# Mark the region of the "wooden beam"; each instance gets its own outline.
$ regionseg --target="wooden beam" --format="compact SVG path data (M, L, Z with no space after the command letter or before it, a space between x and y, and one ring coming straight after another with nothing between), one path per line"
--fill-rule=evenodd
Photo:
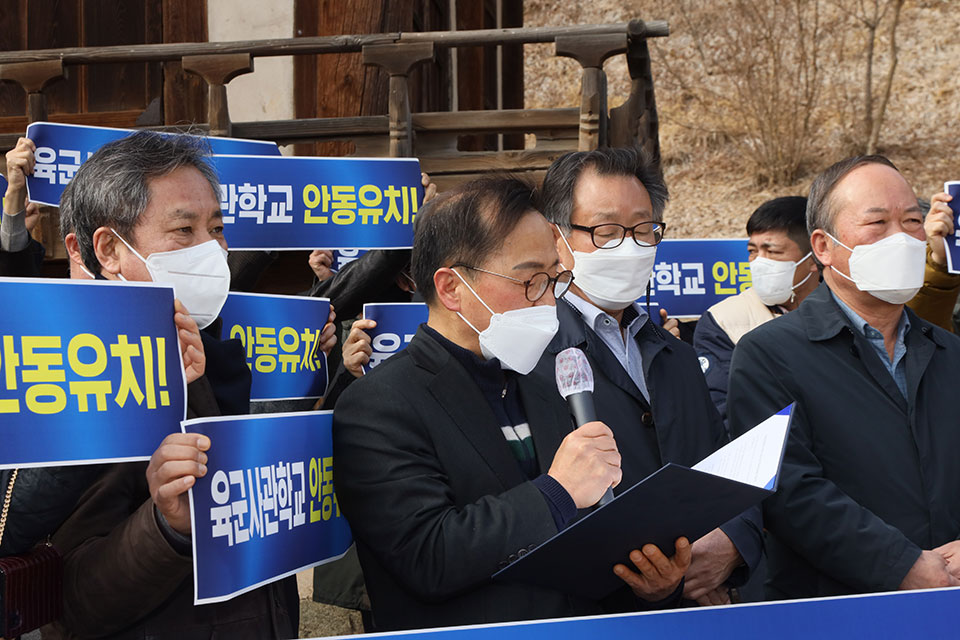
M545 170L559 157L570 151L560 149L547 151L539 150L461 153L433 156L423 156L419 158L422 170L431 175L492 172L505 171L522 171Z
M415 65L434 58L434 46L429 41L411 44L397 44L365 46L362 51L364 64L382 67L389 75L389 114L390 157L408 157L412 155L412 123L409 96L408 77L411 68Z
M557 56L575 58L582 66L579 150L583 151L592 150L607 144L607 88L606 76L602 68L604 61L610 57L627 51L628 41L627 34L599 35L595 34L563 36L556 39L555 52Z
M204 43L170 43L129 46L81 47L0 52L0 64L50 60L62 60L65 65L123 62L175 61L185 56L242 53L248 53L253 57L359 52L364 46L401 43L433 43L439 48L447 47L554 42L560 36L580 35L627 34L630 23L616 24L498 29L450 32L446 31L327 36ZM644 22L646 37L664 37L670 35L667 21Z
M211 135L228 137L232 135L227 100L226 84L236 77L253 71L253 61L250 55L241 53L201 56L187 56L182 59L182 66L185 71L201 76L208 83L208 120Z
M47 105L43 89L52 83L64 77L64 70L61 60L47 60L46 61L4 64L0 64L0 80L14 82L20 85L27 93L27 114L28 122L43 121L47 119Z
M487 132L497 133L518 132L530 132L547 129L576 128L579 122L579 110L575 108L559 108L530 110L518 109L448 112L416 113L411 115L414 131L435 132L462 132L466 133Z

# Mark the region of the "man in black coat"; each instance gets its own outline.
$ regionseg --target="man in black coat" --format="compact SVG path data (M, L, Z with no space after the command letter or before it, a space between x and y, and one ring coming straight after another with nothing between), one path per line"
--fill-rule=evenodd
M619 489L623 492L670 461L690 467L727 442L726 431L711 398L693 349L658 326L637 301L646 291L664 226L662 216L668 192L655 163L641 149L605 148L590 152L572 152L555 161L544 178L542 211L554 225L555 241L562 265L573 270L574 283L558 305L559 331L535 371L546 385L555 387L555 355L570 346L584 350L593 370L595 406L600 419L612 428L621 454L624 479ZM693 560L685 579L684 597L706 604L730 603L729 587L741 586L760 559L762 544L759 510L753 509L693 543Z
M71 262L71 276L121 281L155 281L173 284L177 299L175 317L187 383L188 417L248 414L251 378L240 341L220 339L221 322L218 317L229 286L217 177L207 160L203 142L192 136L169 136L148 132L139 132L104 146L82 165L61 198L61 231ZM180 433L176 423L149 461L104 465L102 473L80 499L75 510L53 535L53 544L64 556L63 614L60 620L42 630L45 638L95 637L128 638L291 637L297 635L299 606L296 582L292 577L259 588L222 603L195 607L193 601L189 488L206 473L206 451L217 445L204 436ZM189 308L178 299L191 296Z
M903 305L923 284L925 249L922 211L909 184L885 157L870 156L850 158L829 168L814 181L808 201L807 222L815 257L823 267L824 283L792 313L762 325L742 338L733 354L728 407L731 431L736 435L752 427L761 418L793 401L796 406L777 493L764 504L769 566L768 598L792 598L958 585L960 565L955 556L960 532L960 467L955 460L960 443L951 388L960 377L960 339L918 317Z
M491 575L505 564L556 534L620 480L620 456L608 427L593 421L571 432L569 413L554 389L528 375L556 330L555 296L569 285L569 273L561 273L549 225L533 207L531 187L514 179L490 178L469 184L438 197L419 213L413 252L413 275L429 309L429 316L407 348L352 384L341 396L334 413L334 478L338 501L354 532L377 631L602 613L602 603L576 598L551 589L491 581ZM648 549L633 551L630 558L641 574L622 565L610 568L632 585L634 607L675 594L689 560L689 543L680 538L673 559Z

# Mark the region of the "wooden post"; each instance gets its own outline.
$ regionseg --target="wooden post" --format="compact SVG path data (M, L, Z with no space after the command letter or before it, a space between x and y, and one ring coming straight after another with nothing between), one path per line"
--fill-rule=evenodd
M28 122L44 121L48 119L46 104L46 97L43 93L43 89L53 82L65 77L63 65L61 60L45 60L47 61L0 64L0 79L15 82L21 86L27 93L27 114Z
M629 30L627 60L631 84L630 97L620 106L610 111L609 142L611 146L627 146L640 143L654 158L659 158L658 119L655 100L650 57L643 21L631 21Z
M602 68L603 63L608 57L627 51L627 35L623 33L606 35L557 36L555 44L555 55L573 58L579 62L582 68L581 92L579 150L584 151L607 145L607 93L606 76Z
M226 54L187 56L182 57L182 66L185 71L201 76L208 83L208 120L210 128L210 135L227 137L231 136L231 124L227 99L226 84L236 77L253 71L253 60L248 52L238 54Z
M391 157L408 157L412 155L412 119L409 98L408 76L411 68L417 64L434 58L434 45L431 41L422 43L371 45L364 46L362 50L364 64L381 66L389 75L389 153Z

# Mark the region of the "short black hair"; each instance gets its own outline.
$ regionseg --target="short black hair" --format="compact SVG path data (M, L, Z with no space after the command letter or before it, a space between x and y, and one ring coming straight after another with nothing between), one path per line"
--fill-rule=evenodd
M479 267L483 265L487 258L501 248L506 237L514 230L525 214L536 210L534 186L523 180L509 175L496 175L477 179L437 196L424 207L416 217L414 244L411 257L412 275L418 291L428 305L437 298L433 278L437 270L458 263Z
M773 199L765 202L758 207L748 219L746 228L748 236L758 233L769 231L783 231L797 245L804 254L808 253L811 249L809 236L807 232L806 217L807 198L800 196L787 196Z
M591 168L602 176L635 176L646 190L651 200L653 220L662 221L664 209L669 196L658 162L640 146L623 148L602 147L591 151L573 152L563 155L552 163L544 177L540 202L540 210L549 222L557 224L565 232L570 230L575 189L579 179L585 169Z

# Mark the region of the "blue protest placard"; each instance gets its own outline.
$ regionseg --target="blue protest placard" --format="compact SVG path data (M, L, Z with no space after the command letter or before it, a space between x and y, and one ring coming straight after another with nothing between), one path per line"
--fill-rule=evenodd
M236 156L213 156L212 161L220 176L224 234L231 249L259 250L366 249L400 249L413 247L413 221L423 197L419 162L413 158L362 158L256 157Z
M103 145L130 135L134 130L42 122L35 122L28 125L26 134L36 145L34 173L27 177L28 194L31 201L52 206L58 206L63 189L69 183L82 163ZM279 149L274 142L214 137L205 137L211 148L211 152L217 154L280 155Z
M378 326L370 330L372 353L368 364L363 367L365 374L382 362L404 348L412 339L420 325L428 320L428 309L425 303L371 303L363 305L363 318L376 321Z
M748 259L747 241L743 239L665 239L657 246L657 258L651 278L650 301L652 315L659 314L658 308L665 308L671 316L683 318L698 317L711 306L723 299L737 294L749 288L752 282ZM640 304L646 304L646 297L639 299Z
M333 250L333 258L331 266L332 271L337 272L351 262L356 260L368 251L361 249L343 249L341 250Z
M410 640L578 640L585 638L643 638L649 640L675 640L679 638L708 638L712 640L810 640L847 640L851 638L951 638L957 636L954 620L943 612L955 610L960 603L960 588L953 588L723 606L684 608L673 610L456 627L452 628L375 634L364 636L371 639L398 637Z
M174 289L167 285L45 279L0 278L0 300L7 301L0 326L0 468L148 459L165 436L176 431L185 414L186 387L174 318Z
M326 391L328 376L326 356L319 348L321 332L327 321L330 309L329 299L324 298L231 292L221 312L224 337L240 339L244 346L248 365L252 373L251 400L284 400L322 397Z
M954 233L944 237L944 241L946 252L948 271L951 273L960 273L960 236L957 235L960 230L960 181L949 181L944 183L944 192L954 198L948 203L953 215Z
M342 557L352 542L352 533L338 506L333 484L332 411L321 411L194 419L183 422L183 432L206 434L210 439L206 475L190 490L195 596L195 604L219 602L316 565Z

